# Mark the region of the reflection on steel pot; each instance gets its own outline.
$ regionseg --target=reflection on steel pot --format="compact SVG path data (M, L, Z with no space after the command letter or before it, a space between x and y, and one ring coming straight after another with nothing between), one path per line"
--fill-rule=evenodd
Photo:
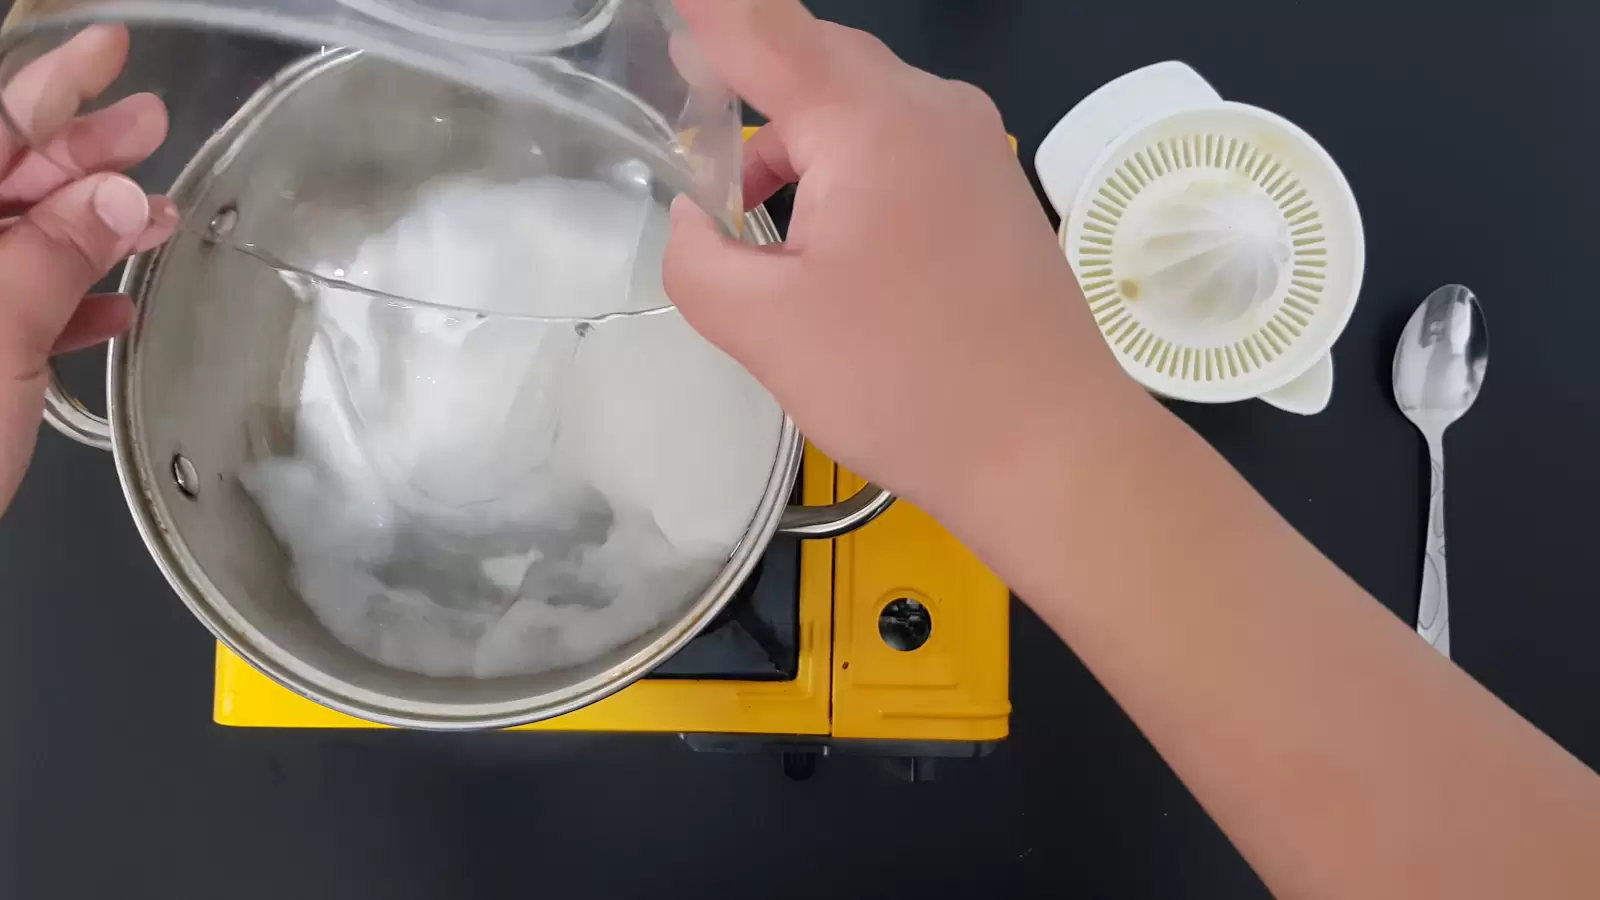
M473 527L425 530L383 519L386 568L352 580L310 578L305 534L285 524L312 507L315 526L371 506L353 485L403 455L393 445L353 442L363 469L328 469L302 499L323 505L283 509L298 474L271 480L260 473L326 439L306 414L310 382L333 371L357 420L370 425L373 403L391 395L361 385L393 383L393 362L348 362L362 335L329 330L329 317L399 317L398 333L414 338L417 315L453 329L500 328L539 336L527 347L556 347L580 361L608 338L682 322L639 284L657 291L664 233L651 224L678 189L669 172L642 166L615 133L600 140L569 122L539 122L537 107L518 109L517 125L541 136L539 169L506 158L503 130L486 142L467 126L486 101L430 75L358 54L339 51L298 62L258 92L185 168L171 194L190 223L167 247L132 262L123 283L140 308L134 329L113 344L108 365L109 417L100 420L55 386L47 419L67 436L113 450L124 490L145 541L174 588L217 637L269 676L306 697L359 717L402 726L444 729L503 727L558 715L606 696L645 674L699 632L733 596L775 534L824 539L866 524L892 501L875 487L831 508L788 508L803 444L793 424L771 405L771 438L748 469L750 511L704 571L685 583L678 568L656 580L659 612L634 622L617 639L539 661L516 656L550 651L523 644L478 668L394 653L398 624L363 622L367 644L323 607L346 592L473 593L461 583L519 558L506 591L515 603L534 583L548 601L536 609L541 623L582 614L558 607L604 605L567 571L540 567L558 554L540 524L490 514L499 495L465 496L498 480L500 460L465 438L499 439L498 432L454 434L442 423L428 437L446 440L459 469L423 478L408 468L409 514L447 494ZM535 317L433 306L408 290L349 284L329 260L360 259L360 240L403 219L429 186L465 176L510 191L531 177L634 185L640 216L633 257L619 262L633 307ZM597 496L596 513L560 533L570 546L638 525L660 538L659 510L624 510L595 460L663 452L677 461L724 448L686 424L649 433L612 422L613 447L592 428L579 456L588 472L575 490ZM496 422L520 436L541 435L557 465L562 439L586 428L518 395ZM384 139L396 117L447 117L459 126L437 146L398 154ZM457 381L461 394L432 396L434 419L503 386ZM416 547L466 564L397 575ZM404 359L430 385L447 379L426 361L450 359L426 345ZM604 365L631 364L642 390L676 374L613 354ZM770 219L758 208L745 219L744 237L760 244L778 239ZM494 606L461 613L492 628L519 613ZM329 539L318 565L360 554ZM353 231L339 210L360 210L367 227ZM469 345L487 355L523 344ZM563 544L586 566L597 557ZM620 559L604 565L625 570L637 560ZM706 474L688 485L717 487ZM582 365L558 377L585 378ZM438 606L421 619L437 625Z

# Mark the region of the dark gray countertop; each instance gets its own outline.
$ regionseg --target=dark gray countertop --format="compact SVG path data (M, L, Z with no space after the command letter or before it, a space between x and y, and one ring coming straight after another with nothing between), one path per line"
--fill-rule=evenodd
M866 759L831 759L809 783L790 783L770 758L693 754L671 738L237 732L210 724L211 641L171 595L136 536L107 458L48 434L15 506L0 523L0 897L330 898L723 896L818 897L1079 895L1129 897L1264 896L1262 886L1139 734L1064 647L1019 607L1013 631L1013 738L988 759L945 764L933 784L898 784ZM1326 414L1302 419L1257 404L1180 409L1307 536L1401 616L1413 616L1420 568L1425 466L1420 438L1393 409L1386 377L1395 338L1416 302L1438 284L1461 280L1480 293L1493 331L1494 357L1481 403L1450 435L1451 594L1456 658L1464 668L1591 765L1600 764L1600 604L1590 563L1600 491L1600 375L1591 245L1599 206L1600 64L1591 50L1600 16L1526 2L1482 14L1461 3L1295 7L1288 4L938 0L818 0L817 11L876 32L911 62L988 88L1029 156L1052 123L1082 94L1123 71L1167 57L1190 61L1227 96L1279 111L1315 135L1341 164L1362 203L1369 249L1364 295L1339 346L1336 397Z

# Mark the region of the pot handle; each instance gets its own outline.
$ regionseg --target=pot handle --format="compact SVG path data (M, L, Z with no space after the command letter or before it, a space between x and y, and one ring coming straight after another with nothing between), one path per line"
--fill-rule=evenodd
M825 506L811 506L791 505L782 513L776 535L804 539L831 539L859 529L879 516L893 504L895 498L889 491L868 483L847 500ZM744 222L746 239L755 245L779 244L781 238L769 212L760 204L747 212ZM745 137L749 137L755 130L747 127Z
M831 539L859 529L879 516L895 502L894 494L869 483L847 500L825 506L790 506L782 513L777 534L784 536L805 539ZM60 434L85 445L108 451L112 449L111 429L107 419L91 411L65 388L52 364L45 398L44 420Z
M107 451L112 449L111 428L106 418L90 410L66 389L52 361L49 372L50 378L46 389L43 420L64 436L85 445Z
M846 500L826 506L810 506L790 505L783 513L777 531L779 536L807 539L831 539L859 529L878 517L894 503L896 497L888 491L873 484L867 484Z

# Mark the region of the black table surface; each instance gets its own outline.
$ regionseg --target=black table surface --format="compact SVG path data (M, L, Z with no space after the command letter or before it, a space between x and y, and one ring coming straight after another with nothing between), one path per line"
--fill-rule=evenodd
M1066 648L1019 605L1013 630L1013 737L988 759L945 764L932 784L899 784L866 759L831 758L810 782L789 782L769 756L695 755L672 738L237 731L210 723L212 643L169 591L137 538L106 457L46 433L26 485L0 525L0 897L387 898L553 896L1265 896L1265 889L1139 733ZM1592 766L1600 763L1600 657L1590 643L1600 618L1590 562L1600 488L1600 417L1595 412L1600 304L1593 287L1600 69L1592 44L1600 14L1527 2L1480 11L1465 4L1068 3L1061 0L817 0L816 11L877 33L910 62L990 90L1029 157L1052 123L1086 92L1123 71L1166 58L1186 59L1229 97L1279 111L1320 139L1350 177L1363 211L1369 252L1364 292L1338 350L1336 395L1326 413L1304 419L1254 403L1180 410L1310 539L1402 618L1415 615L1425 497L1423 444L1393 405L1387 378L1394 341L1412 308L1434 286L1460 280L1480 293L1493 331L1493 357L1483 398L1449 436L1454 655L1463 668Z

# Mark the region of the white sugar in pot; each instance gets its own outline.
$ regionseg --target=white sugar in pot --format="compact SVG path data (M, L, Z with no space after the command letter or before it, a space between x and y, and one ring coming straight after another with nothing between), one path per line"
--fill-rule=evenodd
M305 552L273 507L292 491L293 477L260 484L262 460L303 450L311 432L303 408L319 353L317 307L269 260L352 259L355 231L336 213L341 203L400 210L437 174L460 171L493 182L509 142L502 132L480 146L470 137L474 100L430 74L356 52L330 52L296 62L256 92L186 165L170 192L187 224L168 245L131 262L122 285L138 302L137 323L109 350L107 418L96 417L56 387L49 400L48 421L68 436L112 451L130 509L150 551L179 596L221 641L279 683L326 706L372 721L431 730L504 727L556 716L600 699L639 678L682 647L728 603L775 536L826 539L870 522L892 499L876 487L825 509L789 506L804 442L792 423L730 360L724 368L678 331L673 339L718 379L713 389L750 400L752 415L770 416L770 435L758 460L743 456L735 468L757 473L747 486L749 513L735 539L703 578L660 581L660 591L675 591L613 646L562 633L560 621L588 613L552 601L536 606L520 634L552 634L563 649L562 665L518 667L517 652L546 653L537 642L511 645L494 664L477 668L393 655L403 625L390 621L335 622L305 591L388 591L404 552L386 544L387 568L372 580L308 579ZM594 489L615 501L604 459L664 458L687 470L678 492L714 481L698 459L719 449L690 422L648 433L624 423L574 426L584 407L552 429L565 435L590 429L574 464L591 466ZM686 328L673 310L641 301L633 313L577 323L544 319L511 325L573 341L579 357L632 329ZM605 157L615 135L585 147L583 131L548 127L528 112L518 126L540 136L539 153L557 170L568 162L645 183L648 175L627 159ZM450 549L457 557L501 553L529 564L524 534L480 511L465 515L473 540ZM378 315L411 315L408 302L372 291L340 299L341 267L321 285L323 310L364 303ZM667 196L653 198L630 278L659 279L660 222ZM670 355L658 369L613 346L607 364L629 363L640 390L662 390L679 369ZM361 512L359 491L330 480L311 527ZM457 591L452 569L435 567L404 582L404 596ZM743 236L756 244L778 240L771 222L760 208L745 218ZM458 441L462 468L488 466L468 441ZM522 614L497 608L483 614L490 630ZM612 503L598 532L621 529L624 513ZM429 121L449 125L447 139L430 144ZM649 527L672 530L658 508ZM379 377L345 368L344 379ZM342 628L367 636L354 647ZM584 564L606 571L602 559L589 555ZM388 465L401 451L380 446Z

